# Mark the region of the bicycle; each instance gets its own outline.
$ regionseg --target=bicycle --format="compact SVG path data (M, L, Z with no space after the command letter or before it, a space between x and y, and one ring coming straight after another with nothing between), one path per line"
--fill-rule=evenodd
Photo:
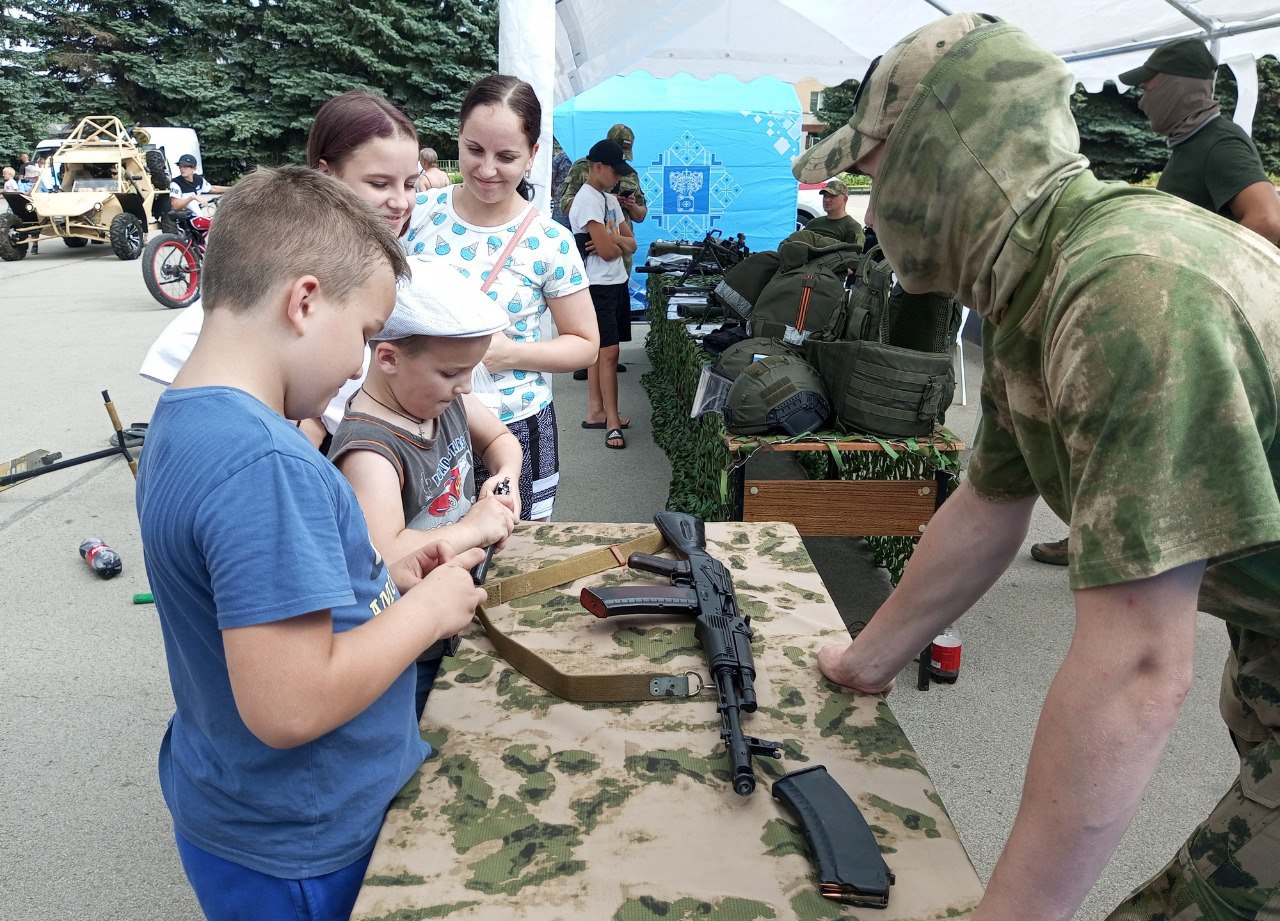
M195 216L186 210L168 214L162 224L165 231L148 241L142 255L143 276L147 289L158 302L170 309L183 308L195 302L200 297L200 277L211 217Z

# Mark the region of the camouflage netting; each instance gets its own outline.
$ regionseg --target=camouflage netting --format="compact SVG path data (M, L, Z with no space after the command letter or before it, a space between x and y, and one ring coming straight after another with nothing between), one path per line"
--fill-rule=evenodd
M663 286L671 281L669 276L650 274L648 284L650 330L645 345L653 369L641 378L652 404L654 438L673 464L667 508L716 521L728 520L732 514L732 498L728 472L732 459L725 443L726 433L721 416L712 414L691 420L690 412L699 377L709 358L688 332L684 321L667 320L667 297ZM879 479L931 478L938 469L959 477L957 453L912 439L892 440L857 435L881 443L884 451L830 452L795 452L795 458L810 479ZM919 538L910 537L866 537L874 563L886 569L894 585L898 582ZM762 447L785 438L756 438ZM943 428L941 437L954 442L954 435ZM831 440L854 437L831 432ZM705 282L712 287L720 278L709 278Z

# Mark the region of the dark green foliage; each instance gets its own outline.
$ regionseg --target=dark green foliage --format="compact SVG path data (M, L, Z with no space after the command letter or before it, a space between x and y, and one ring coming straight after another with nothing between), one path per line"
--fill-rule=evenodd
M815 115L828 126L830 132L845 125L852 116L854 108L853 102L860 82L856 79L849 79L836 86L825 89L822 96L822 106Z
M311 118L324 100L354 87L379 90L413 117L425 145L434 146L445 159L456 156L457 110L470 83L496 69L497 3L490 0L357 0L336 4L311 0L270 0L254 4L205 0L18 0L5 10L5 46L0 51L0 93L18 103L0 126L0 156L9 157L43 137L46 122L73 122L88 114L118 115L127 124L174 124L197 129L209 176L228 181L254 163L301 162Z
M1114 84L1108 82L1099 93L1088 93L1079 85L1071 99L1071 107L1080 132L1081 150L1090 161L1093 170L1100 179L1139 182L1151 173L1160 171L1168 158L1168 148L1163 138L1153 132L1146 117L1137 107L1140 91L1131 90L1124 94L1119 93Z

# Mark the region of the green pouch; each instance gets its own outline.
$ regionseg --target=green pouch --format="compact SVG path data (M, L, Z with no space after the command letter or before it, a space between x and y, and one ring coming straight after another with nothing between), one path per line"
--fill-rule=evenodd
M918 437L931 435L936 425L941 423L954 394L955 380L951 353L928 353L872 341L815 341L806 342L805 355L825 384L837 424L846 432L895 437Z

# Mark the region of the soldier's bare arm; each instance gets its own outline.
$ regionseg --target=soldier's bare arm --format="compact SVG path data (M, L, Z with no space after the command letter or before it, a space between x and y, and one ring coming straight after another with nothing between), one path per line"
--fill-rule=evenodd
M1270 181L1259 181L1246 187L1234 196L1228 203L1231 212L1242 225L1262 236L1273 244L1280 242L1280 196Z
M974 920L1015 918L1031 920L1072 918L1115 850L1161 757L1180 706L1192 682L1196 605L1204 563L1196 562L1145 580L1075 592L1077 621L1071 647L1050 688L1037 726L1018 815L1011 833Z
M895 676L942 628L958 619L1003 573L1020 548L1027 532L1036 496L1005 502L992 502L979 497L967 484L962 484L932 518L898 585L854 643L824 647L819 654L819 666L827 679L869 694L889 689Z

